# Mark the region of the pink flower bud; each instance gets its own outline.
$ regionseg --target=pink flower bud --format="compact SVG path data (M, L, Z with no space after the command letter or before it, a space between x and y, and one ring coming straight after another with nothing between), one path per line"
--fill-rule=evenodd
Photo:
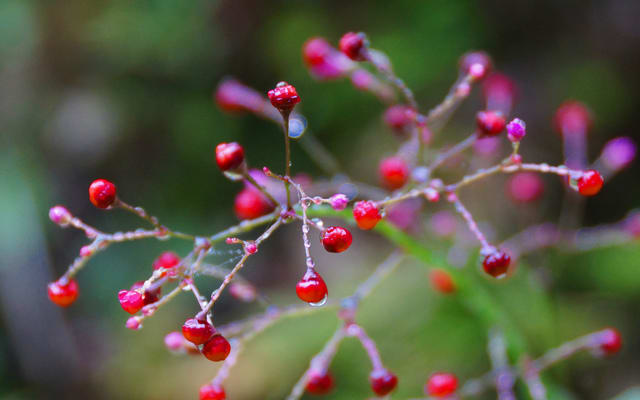
M507 130L508 138L511 142L518 142L522 140L526 134L526 126L525 122L518 118L514 118L507 126Z
M168 350L173 352L177 352L183 349L184 338L181 332L174 331L167 334L164 339L164 343Z
M68 226L72 217L71 213L63 206L58 205L53 207L49 211L49 217L51 221L63 227Z
M347 207L349 200L346 195L339 193L338 194L334 194L329 200L331 206L334 210L339 211L343 210Z
M139 319L136 317L130 317L126 322L126 328L133 330L138 330L142 327L141 326Z

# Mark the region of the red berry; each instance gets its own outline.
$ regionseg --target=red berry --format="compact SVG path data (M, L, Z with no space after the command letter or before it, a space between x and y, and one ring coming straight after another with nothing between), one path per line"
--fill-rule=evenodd
M598 171L592 169L584 172L577 180L578 189L579 193L585 196L591 196L595 195L600 191L602 187L604 182L602 177Z
M607 328L601 332L598 336L599 348L607 355L611 355L617 353L620 349L622 345L622 339L619 331L614 328Z
M73 303L77 299L78 295L78 284L74 279L70 279L67 284L63 284L59 281L53 282L48 284L48 295L51 301L57 305L63 307L67 307Z
M274 210L274 205L261 193L255 189L251 188L244 188L236 197L234 203L234 210L237 217L242 220L258 218L259 217L267 214Z
M384 122L396 132L402 133L405 127L411 123L415 118L416 112L411 107L404 105L395 105L388 108L384 113L383 118Z
M507 183L507 193L514 201L524 203L535 201L540 198L544 191L544 185L541 178L536 173L528 172L522 172L513 175Z
M364 230L368 230L373 229L382 218L379 211L377 207L373 201L359 201L355 203L353 210L353 215L356 222L359 228Z
M152 304L158 300L161 293L161 287L159 287L152 291L148 291L148 290L143 293L143 299L144 305ZM132 291L137 291L143 287L145 282L140 281L133 284L130 289Z
M429 277L432 288L437 291L445 294L455 292L456 286L453 280L448 272L442 269L432 269L429 273Z
M89 196L90 200L96 207L101 208L107 208L114 203L117 194L116 190L116 186L112 183L104 179L98 179L93 181L89 188Z
M476 118L477 126L481 134L492 136L496 135L500 133L504 130L506 125L506 121L504 117L499 113L494 111L481 111L477 113Z
M365 37L363 33L348 32L342 36L339 42L339 48L341 52L351 59L357 61L362 61L366 59L366 48Z
M131 290L122 290L118 293L118 297L120 304L125 311L131 314L137 313L144 305L143 295L136 291Z
M458 382L456 376L450 373L435 373L429 378L425 387L425 393L431 396L438 397L445 397L450 395L454 393L457 389Z
M202 354L208 359L215 362L221 361L225 360L231 351L231 347L229 343L226 338L219 334L215 334L209 341L207 341L204 345L202 349Z
M299 298L307 303L318 304L323 302L327 298L328 294L327 287L322 277L313 269L307 269L306 273L296 286L296 292Z
M405 185L409 177L409 168L405 160L399 157L394 156L381 160L379 167L379 175L383 185L389 189L392 190L398 189Z
M394 374L387 370L383 369L384 370L376 370L372 371L369 377L370 384L373 391L379 396L384 396L394 390L397 385L398 378Z
M244 159L244 150L242 146L235 142L227 143L222 142L216 146L215 153L216 161L219 167L223 171L232 170L237 168L243 163Z
M592 119L590 111L584 104L577 101L568 101L560 105L554 117L553 124L555 129L562 134L583 134L587 132L592 123Z
M309 376L306 387L306 391L311 394L320 395L326 394L330 392L333 388L334 384L334 380L332 375L327 371L323 371L323 373L315 371L312 371Z
M199 400L226 400L226 395L223 387L218 385L208 384L202 386L199 391Z
M164 269L169 270L163 272L160 276L165 276L174 277L176 274L175 267L179 265L181 261L178 255L173 252L168 251L162 253L159 257L155 259L152 265L153 270Z
M350 232L346 229L342 227L334 226L329 227L321 233L321 240L324 247L328 252L336 253L340 253L348 249L352 242L352 236Z
M291 85L283 81L278 83L274 89L268 91L268 96L270 100L272 105L277 109L282 112L290 112L295 106L295 105L301 101L294 86Z
M332 49L329 43L323 38L318 37L314 37L306 41L303 47L303 58L306 64L310 66L314 66L323 64L326 60L326 59L330 54Z
M213 326L204 320L199 320L195 318L191 318L186 320L182 327L182 332L185 339L191 342L196 345L204 344L210 339L211 339L215 332Z
M502 251L495 251L490 254L486 256L483 262L483 267L486 273L496 278L500 278L505 277L511 260L510 257L506 252Z
M474 70L475 74L474 75L475 79L480 79L485 76L490 72L492 67L492 63L491 59L487 53L482 51L476 51L474 52L465 53L460 59L459 63L461 71L465 74L469 74L472 70L472 66L476 64L482 66L483 70L481 75L477 73L480 71Z

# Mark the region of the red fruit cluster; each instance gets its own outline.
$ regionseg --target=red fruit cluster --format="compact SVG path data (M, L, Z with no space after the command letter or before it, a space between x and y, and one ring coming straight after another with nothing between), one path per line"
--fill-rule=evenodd
M327 394L333 389L334 385L334 379L332 375L327 371L320 372L316 371L311 371L309 375L308 380L306 386L306 391L311 394L318 395L322 395Z
M494 136L499 134L505 129L506 125L506 121L504 117L499 113L494 111L479 111L476 116L476 121L479 132L483 135L490 136Z
M501 278L506 276L511 259L507 253L503 251L495 251L490 254L486 256L483 262L483 267L485 272L490 275L496 278Z
M578 191L582 195L587 196L591 196L595 195L600 191L602 187L604 182L602 177L598 171L592 169L584 172L577 180Z
M116 186L111 182L107 180L103 179L97 179L92 182L89 188L89 199L96 207L104 209L112 205L116 199L117 193Z
M331 226L324 230L321 234L321 241L324 247L328 252L339 253L346 251L350 246L352 242L352 236L350 232L346 229L342 227L335 226Z
M245 188L236 195L234 202L234 210L236 215L240 220L253 219L267 214L274 210L275 206L264 195L254 188Z
M369 377L370 384L373 391L379 396L385 396L395 389L397 385L398 380L396 375L389 371L385 369L381 370L376 370L372 371Z
M65 284L59 281L49 283L47 288L49 299L54 303L59 306L63 307L67 307L73 303L77 299L79 291L77 282L73 279L71 279Z
M202 386L199 391L199 400L226 400L226 394L223 387L218 385L208 384Z
M395 190L400 188L405 185L409 177L409 168L405 160L400 157L394 156L382 160L379 166L379 175L383 185L390 190Z
M373 201L359 201L355 203L353 210L353 215L356 222L359 228L364 230L368 230L373 229L382 218L382 217L376 205Z
M326 284L321 276L313 269L307 269L305 274L296 286L296 293L300 299L308 303L320 303L324 301L328 294L328 290Z
M458 382L456 376L452 374L448 373L435 373L429 378L425 387L425 393L431 396L438 397L445 397L450 395L454 393L457 389Z
M342 36L339 42L339 48L341 52L351 59L355 61L362 61L366 59L366 39L364 34L360 33L348 32Z
M291 85L283 81L278 83L274 89L268 91L268 96L270 100L272 105L277 109L282 112L290 112L295 106L295 105L301 101L294 86Z
M215 151L216 162L221 171L227 171L236 169L241 166L244 160L244 150L242 146L235 142L227 143L224 142L217 145Z

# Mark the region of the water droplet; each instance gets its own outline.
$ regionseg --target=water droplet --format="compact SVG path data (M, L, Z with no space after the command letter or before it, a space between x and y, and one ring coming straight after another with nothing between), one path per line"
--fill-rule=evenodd
M301 115L297 114L290 117L289 122L289 137L293 139L297 139L301 137L305 132L307 128L307 120Z
M328 295L325 295L320 301L316 302L310 302L309 305L313 307L320 307L325 305L327 301L328 297Z

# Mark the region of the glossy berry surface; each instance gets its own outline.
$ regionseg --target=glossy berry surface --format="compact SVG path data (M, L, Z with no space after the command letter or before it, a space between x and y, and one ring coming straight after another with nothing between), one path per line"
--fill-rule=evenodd
M357 61L362 61L366 59L366 53L365 38L363 34L361 33L348 32L342 36L339 42L339 48L341 52L351 59Z
M167 270L162 273L161 276L165 276L174 277L176 274L175 268L180 264L181 260L179 256L175 252L168 251L164 252L153 261L152 267L154 271L162 268Z
M182 332L185 339L196 345L204 344L206 342L211 339L215 332L213 326L206 321L199 320L195 318L191 318L186 320L182 327Z
M246 188L236 195L234 202L234 210L237 217L242 220L258 218L259 217L267 214L272 211L273 211L274 207L268 199L261 193L255 189L251 188Z
M222 361L226 359L229 354L231 350L230 344L224 336L217 334L205 343L202 349L202 354L208 359L215 362Z
M144 305L143 295L136 291L132 290L121 290L118 294L118 299L122 308L127 312L133 314L137 313Z
M305 62L308 66L315 66L320 65L324 63L331 53L332 49L330 44L324 39L319 37L315 37L306 41L303 47L303 58Z
M456 286L450 274L446 271L442 269L432 269L429 273L429 277L430 283L433 289L441 293L447 294L455 292Z
M483 267L485 272L490 275L496 278L500 278L505 277L511 260L510 257L506 252L502 251L496 251L488 255L487 255L483 261Z
M66 307L70 305L77 299L79 292L77 283L74 279L70 279L66 285L61 284L59 281L49 283L47 288L48 294L50 300L57 305L62 307Z
M379 167L379 176L383 186L391 190L398 189L405 185L408 180L410 171L408 166L405 160L399 157L389 157L381 161Z
M224 142L217 145L215 150L215 154L216 160L218 166L222 171L226 171L236 169L243 163L244 159L244 150L242 146L235 142L227 143Z
M479 111L476 116L476 121L479 132L484 135L491 136L497 135L501 133L505 128L506 124L505 118L497 112L493 111Z
M379 396L384 396L388 394L396 388L398 380L396 375L387 370L381 370L377 371L374 371L370 374L369 379L372 390Z
M312 371L309 376L306 386L306 391L311 394L320 395L327 394L333 389L334 385L334 380L332 375L328 371L324 373L320 373L315 371Z
M329 252L336 253L340 253L346 251L350 246L352 242L352 236L349 230L345 228L337 226L331 226L324 230L321 234L321 241L325 249Z
M152 290L148 290L143 293L143 300L144 306L158 301L159 297L161 293L161 286L156 289ZM139 291L144 285L144 281L140 281L133 284L130 289L132 291Z
M584 196L591 196L596 195L600 191L602 187L604 182L602 177L598 171L594 170L586 170L577 180L577 184L579 193Z
M223 387L218 385L208 384L202 386L199 391L199 400L226 400L226 394Z
M622 345L622 340L620 332L614 328L607 328L600 333L598 338L599 348L607 355L612 355L618 352Z
M102 179L97 179L90 184L89 191L89 197L92 204L97 207L102 209L107 208L113 204L116 198L117 193L115 185L109 181Z
M429 378L425 387L425 393L431 396L438 397L444 397L448 396L452 394L457 390L458 382L456 376L452 374L448 373L435 373Z
M368 230L373 229L382 218L378 209L374 202L370 201L360 201L355 203L353 210L353 215L356 222L359 228L364 230Z
M301 100L294 86L291 85L284 81L278 83L274 89L268 91L268 96L270 100L272 105L277 109L282 112L290 112Z
M301 300L310 303L321 303L326 299L328 292L326 284L320 275L312 269L308 269L302 279L296 284L296 293Z

